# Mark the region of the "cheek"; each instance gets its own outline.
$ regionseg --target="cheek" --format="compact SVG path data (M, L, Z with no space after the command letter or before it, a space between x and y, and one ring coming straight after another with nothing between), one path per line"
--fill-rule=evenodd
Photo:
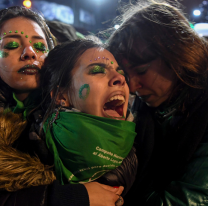
M83 100L87 99L90 93L90 85L88 84L83 84L79 89L79 99L83 99Z

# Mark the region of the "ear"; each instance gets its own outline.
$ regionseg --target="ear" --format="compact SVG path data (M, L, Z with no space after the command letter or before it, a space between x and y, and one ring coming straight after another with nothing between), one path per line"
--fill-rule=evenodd
M58 105L62 106L67 107L71 106L69 102L69 98L66 92L63 88L59 88L59 91L57 95L55 100L56 104L57 105ZM54 93L54 89L50 94L52 98L53 98L55 94Z

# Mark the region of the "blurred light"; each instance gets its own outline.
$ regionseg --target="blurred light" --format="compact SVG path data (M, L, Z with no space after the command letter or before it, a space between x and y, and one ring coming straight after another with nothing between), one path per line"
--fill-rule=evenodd
M198 23L194 25L194 29L200 36L204 36L207 37L208 35L208 23Z
M201 11L199 10L194 10L193 13L195 16L200 16L201 15Z
M31 8L32 3L31 2L30 0L24 0L23 3L23 5L27 8Z
M120 27L119 25L115 25L114 28L117 29Z

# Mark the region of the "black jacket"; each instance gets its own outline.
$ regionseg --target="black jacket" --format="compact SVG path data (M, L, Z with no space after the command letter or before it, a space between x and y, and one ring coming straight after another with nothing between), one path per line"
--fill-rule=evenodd
M138 205L157 206L176 206L207 205L208 195L208 109L208 91L189 88L185 97L181 103L184 107L178 106L173 114L162 121L158 121L158 116L156 117L157 108L150 108L137 97L133 108L137 115L137 124L136 128L137 134L135 141L139 163L137 178L132 188L125 198L125 205L130 205L134 202L138 202Z

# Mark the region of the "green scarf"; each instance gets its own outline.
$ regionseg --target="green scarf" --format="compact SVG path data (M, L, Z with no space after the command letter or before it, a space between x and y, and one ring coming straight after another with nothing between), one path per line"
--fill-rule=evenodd
M23 115L23 119L25 120L28 115L32 109L33 109L40 103L41 99L41 90L37 89L30 93L28 97L22 102L16 98L15 94L13 92L13 97L17 104L16 105L16 106L11 108L12 112L17 113L22 113Z
M46 142L49 149L54 154L54 162L57 179L63 184L68 182L73 183L89 182L94 180L101 176L105 173L116 168L121 164L123 159L127 156L131 149L136 135L135 130L135 123L127 121L116 120L108 118L100 117L79 112L72 112L60 111L57 118L54 123L55 112L46 122L43 127L46 134ZM50 128L47 127L50 122Z

